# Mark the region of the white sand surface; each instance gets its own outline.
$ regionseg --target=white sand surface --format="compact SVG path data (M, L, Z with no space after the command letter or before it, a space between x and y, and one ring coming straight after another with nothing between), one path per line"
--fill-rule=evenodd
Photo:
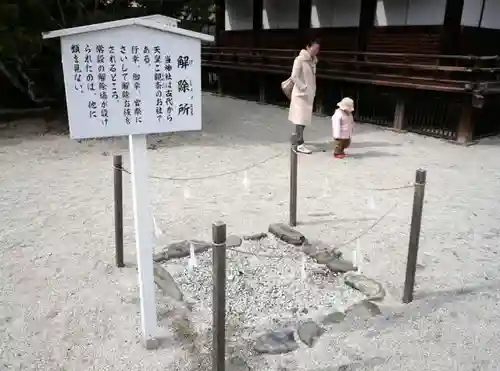
M330 329L311 350L302 345L297 351L283 356L257 356L248 351L252 341L267 325L265 313L252 328L233 327L229 347L237 350L253 370L337 370L339 366L354 363L344 370L500 370L500 332L498 243L500 239L500 139L488 139L468 148L412 134L399 134L362 123L357 126L349 159L334 161L329 150L299 157L299 230L307 236L336 246L361 233L392 207L396 206L381 223L359 240L362 273L383 283L389 295L380 305L383 315L348 330ZM114 265L112 154L121 152L129 165L126 139L75 142L65 135L42 134L41 122L32 121L20 127L1 129L0 147L0 370L170 370L208 370L201 362L209 360L210 322L193 330L198 353L176 337L170 325L173 305L158 292L158 311L166 336L159 350L146 351L140 343L140 324L130 179L125 173L125 256L128 268L118 269ZM287 111L276 107L203 94L203 132L151 136L149 156L153 178L150 184L155 218L164 235L156 243L158 249L170 242L191 238L211 240L211 222L225 220L229 234L249 234L266 231L269 223L288 221L288 144L292 126L286 122ZM413 189L381 191L371 189L398 187L411 183L419 166L428 171L415 302L407 307L400 304L404 275ZM314 117L314 126L306 129L305 138L319 149L328 147L331 132L329 118ZM160 179L210 176L246 167L280 153L284 154L259 166L230 175L190 181ZM245 301L263 309L262 300L273 300L257 296ZM355 242L341 248L348 259L357 246ZM270 281L278 279L261 268L259 279ZM283 295L293 297L303 294L294 290ZM300 261L288 264L300 271Z

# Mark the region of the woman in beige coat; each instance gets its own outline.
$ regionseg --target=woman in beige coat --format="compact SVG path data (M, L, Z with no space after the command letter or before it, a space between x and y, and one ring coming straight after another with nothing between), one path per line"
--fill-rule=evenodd
M288 118L292 123L296 125L296 131L298 138L298 151L307 154L312 153L304 144L304 136L303 134L305 127L311 124L313 106L316 90L316 72L317 57L320 47L319 41L312 41L307 44L306 49L301 50L299 54L294 60L291 77L294 84L292 92Z

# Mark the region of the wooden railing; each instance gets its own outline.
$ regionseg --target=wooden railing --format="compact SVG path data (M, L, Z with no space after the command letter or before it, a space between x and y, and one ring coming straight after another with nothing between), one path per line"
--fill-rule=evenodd
M359 52L347 51L321 51L317 72L317 78L400 87L441 91L462 92L481 90L488 94L488 90L500 88L500 84L496 82L500 74L500 56L475 56L424 54ZM290 73L293 60L298 50L284 49L234 48L220 47L203 47L202 52L202 64L207 67L260 72L286 75ZM480 82L490 82L485 84Z

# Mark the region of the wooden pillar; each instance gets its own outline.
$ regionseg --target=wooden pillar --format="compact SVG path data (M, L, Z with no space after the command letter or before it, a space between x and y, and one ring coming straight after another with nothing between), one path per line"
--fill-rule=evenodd
M263 104L266 103L266 76L262 74L259 77L259 103Z
M262 44L261 43L262 32L263 26L263 0L253 0L253 28L252 43L254 48L260 48ZM260 74L258 79L259 89L259 103L263 104L266 103L266 80L264 75Z
M312 4L312 0L299 0L299 14L298 25L300 30L309 30L311 26L311 18Z
M262 33L263 23L263 0L253 0L253 33L252 42L254 48L260 48L261 43L260 41Z
M222 74L223 69L221 68L220 68L217 73L217 93L220 97L221 96L223 95L222 82Z
M400 98L399 98L396 103L395 109L394 120L393 128L397 131L402 131L404 127L405 104L404 100Z
M318 94L316 95L315 104L315 113L317 113L319 115L325 115L324 103L324 99L323 94Z
M461 144L465 144L471 142L473 137L473 112L472 101L470 97L469 99L465 99L462 105L462 110L457 130L457 142Z
M225 3L226 0L215 0L215 41L217 46L221 46L221 35L225 30L225 12L226 8Z
M444 54L460 54L461 22L464 4L464 0L447 0L441 40L441 52Z
M374 25L377 4L377 0L362 0L361 12L359 16L358 41L357 50L364 52L367 48L367 46L369 35Z

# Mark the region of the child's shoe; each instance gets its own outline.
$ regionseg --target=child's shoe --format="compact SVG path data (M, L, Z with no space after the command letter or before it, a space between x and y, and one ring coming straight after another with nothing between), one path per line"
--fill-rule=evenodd
M345 154L334 154L334 158L341 159L343 159L345 156Z

